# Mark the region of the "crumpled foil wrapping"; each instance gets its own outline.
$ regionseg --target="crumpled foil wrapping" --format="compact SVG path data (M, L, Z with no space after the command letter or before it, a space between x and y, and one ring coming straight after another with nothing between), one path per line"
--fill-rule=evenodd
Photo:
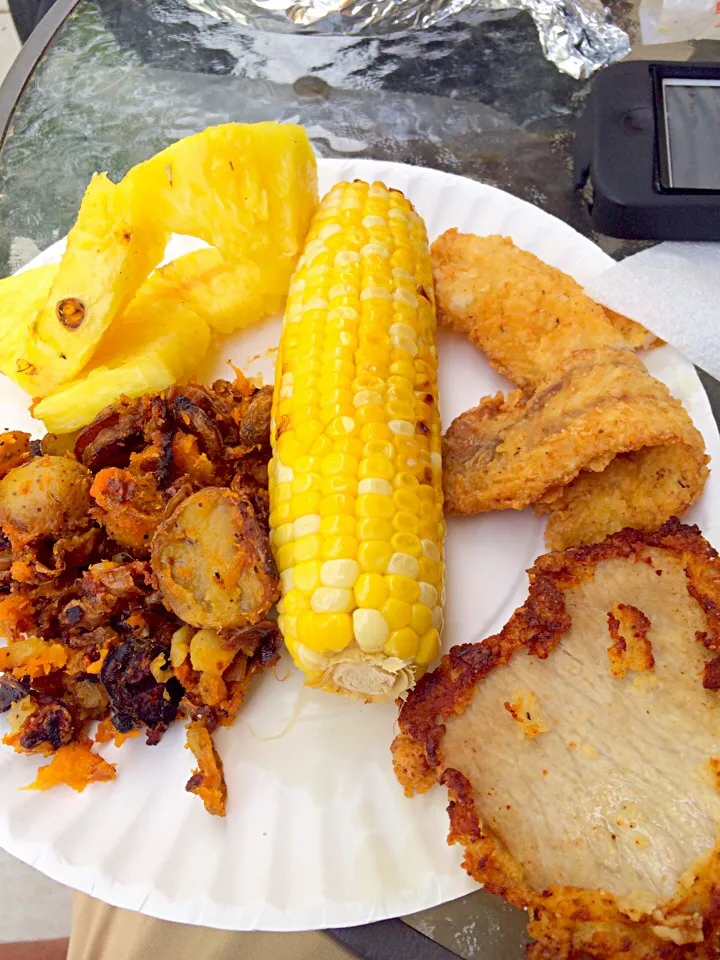
M353 34L378 34L431 27L469 9L482 11L525 10L531 15L537 27L544 55L563 72L577 79L587 78L598 69L626 56L631 48L628 34L614 23L608 9L598 0L298 0L294 3L287 0L186 0L188 5L221 21L230 21L261 29Z

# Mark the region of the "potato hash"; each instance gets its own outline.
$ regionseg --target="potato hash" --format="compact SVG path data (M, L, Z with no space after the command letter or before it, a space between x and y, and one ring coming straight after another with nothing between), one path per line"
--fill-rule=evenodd
M124 398L105 409L75 437L47 436L38 442L19 432L0 434L0 631L9 641L0 651L0 711L10 711L11 731L4 740L18 752L53 756L32 786L42 790L63 782L81 791L91 781L114 779L115 767L93 751L94 742L121 742L142 732L155 745L176 717L188 719L187 743L198 763L185 789L201 796L209 812L224 816L226 791L221 762L212 742L213 730L234 720L253 675L276 661L281 640L275 621L266 616L279 594L279 581L268 538L268 468L271 389L254 387L238 372L235 382L217 381L209 388L195 382L131 400Z

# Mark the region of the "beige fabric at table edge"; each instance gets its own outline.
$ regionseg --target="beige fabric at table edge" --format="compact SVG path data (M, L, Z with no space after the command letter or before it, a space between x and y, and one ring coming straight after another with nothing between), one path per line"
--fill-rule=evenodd
M314 932L294 933L235 933L160 920L110 906L80 892L73 895L73 918L68 960L355 960L357 954L339 944L326 934Z

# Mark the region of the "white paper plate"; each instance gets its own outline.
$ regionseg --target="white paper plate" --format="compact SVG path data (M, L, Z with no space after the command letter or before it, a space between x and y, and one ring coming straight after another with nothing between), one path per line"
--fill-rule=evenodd
M131 740L120 750L106 745L102 753L119 766L115 783L91 786L80 796L63 787L46 793L18 791L34 778L37 761L0 748L0 845L59 881L116 905L165 919L239 930L259 929L285 931L360 924L424 909L476 888L460 867L461 850L448 848L444 790L408 802L393 776L389 751L397 711L393 705L364 705L304 688L301 676L286 662L256 683L234 726L218 734L229 791L228 816L223 820L208 816L199 800L183 791L192 764L180 723L155 748ZM392 163L324 160L319 165L322 192L341 179L378 179L405 192L424 216L431 239L450 226L478 233L501 233L584 282L607 266L609 259L594 244L544 212L494 188L444 173ZM528 510L450 521L447 541L448 593L444 646L478 640L500 628L527 593L525 570L543 550L543 523ZM440 341L441 404L444 423L506 384L463 338L446 335ZM682 399L705 437L711 456L720 457L720 439L705 395L691 364L668 346L647 355L648 367ZM226 358L272 379L279 319L236 338L218 354L214 375L227 375ZM0 427L42 429L26 414L27 398L4 379L0 383ZM701 502L690 515L712 540L719 520L720 480L713 474ZM197 241L175 237L170 256L190 249ZM59 259L60 244L39 255L35 264Z

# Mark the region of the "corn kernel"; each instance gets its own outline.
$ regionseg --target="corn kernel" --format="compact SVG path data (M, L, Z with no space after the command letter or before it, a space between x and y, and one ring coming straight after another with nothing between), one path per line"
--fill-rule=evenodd
M332 452L332 441L327 435L321 435L314 439L309 448L311 455L318 457L322 463L323 458Z
M320 530L320 534L344 534L354 536L356 533L357 522L354 517L344 514L340 514L322 517L321 521Z
M431 610L437 604L438 593L436 587L422 580L419 583L419 601Z
M352 617L347 613L316 613L306 611L298 617L298 641L319 654L331 651L339 652L345 648L353 639Z
M432 627L432 610L422 602L417 602L412 605L412 609L410 625L420 636Z
M388 520L392 519L395 512L395 505L390 497L379 494L362 494L357 497L356 512L356 517L368 517L379 518Z
M357 555L359 544L355 537L348 535L333 535L323 538L321 552L323 560L352 559Z
M336 475L323 478L320 484L320 492L322 497L334 494L339 494L354 495L357 490L357 482L354 476Z
M294 520L307 515L316 515L319 511L321 500L320 494L314 490L311 490L294 496L290 504L292 519Z
M383 648L383 652L388 656L406 660L412 660L415 656L419 647L419 638L416 632L410 627L405 627L391 632L388 639Z
M393 465L387 457L377 456L373 456L360 460L358 474L359 479L372 478L376 478L391 481L396 473Z
M394 491L393 499L398 509L418 516L420 508L420 500L412 490L406 487L402 487Z
M292 491L291 484L287 482L277 483L275 487L275 502L279 504L290 501L292 497Z
M359 464L356 458L346 454L334 453L330 453L323 460L321 471L324 476L338 475L351 476L357 476Z
M420 567L420 563L417 558L407 553L401 552L393 552L387 567L387 573L392 574L400 574L415 579L419 579Z
M319 512L322 517L333 516L343 514L355 516L356 502L355 497L345 494L330 494L322 497L319 504Z
M441 583L441 577L442 573L440 565L431 560L426 557L421 557L419 563L419 575L418 579L437 586Z
M362 569L367 572L381 573L385 573L387 566L390 561L392 554L392 549L387 541L370 540L361 542L358 549L357 558Z
M269 517L269 523L273 529L290 522L292 518L292 503L285 503L283 504L279 504L271 513Z
M297 564L293 569L293 574L294 588L304 594L310 595L320 583L320 577L321 563L318 561L308 561L308 562Z
M353 594L350 589L333 587L321 586L314 591L311 600L311 604L312 610L318 613L341 613L350 612L353 608Z
M421 540L413 534L403 533L395 533L391 540L391 545L396 552L408 554L416 558L420 556L422 551Z
M386 460L395 457L395 449L392 443L386 440L372 440L365 443L362 450L362 456L365 458L382 458ZM394 468L391 463L390 466L394 474ZM363 469L362 461L359 469Z
M393 534L393 527L390 522L381 518L364 517L356 520L356 534L359 540L385 540L390 541Z
M293 523L284 523L274 529L272 542L275 547L278 548L292 541L293 537Z
M395 598L390 597L380 606L380 610L388 624L391 630L396 630L406 626L410 623L412 614L412 609L410 604L405 601Z
M320 532L321 519L318 513L313 514L307 514L297 519L293 522L293 538L298 539L311 534Z
M402 489L410 488L410 492L421 499L418 494L419 482L417 478L413 473L400 471L395 476L393 482L394 487L399 490Z
M357 491L358 495L365 494L377 494L385 496L392 496L393 490L392 486L387 480L369 477L359 481L357 485Z
M392 522L394 530L400 533L417 535L419 528L419 521L417 517L410 512L398 511L395 515Z
M415 603L419 596L419 589L417 581L411 578L397 574L391 574L384 577L390 596L397 598L411 604Z
M387 598L387 587L384 579L379 573L363 573L358 578L354 588L355 599L358 606L362 608L380 608Z
M351 456L359 460L362 456L363 444L359 438L345 435L338 438L333 441L333 452Z
M354 635L359 648L367 653L376 653L381 651L390 634L388 625L381 613L375 609L358 609L353 612L353 621Z
M441 631L443 626L443 618L442 607L438 605L434 607L432 613L432 617L433 627L439 631Z
M373 442L387 442L392 441L393 435L386 423L369 423L362 426L360 432L360 438L364 443Z
M292 546L293 552L294 563L297 564L309 561L319 557L322 545L322 538L317 534L313 534L302 537L294 542Z
M294 543L292 541L280 547L276 552L276 563L279 571L282 572L293 566L295 561L294 558Z
M320 481L320 475L315 473L297 473L292 481L291 485L294 499L297 494L310 492L314 492Z
M284 613L289 616L297 617L305 610L309 609L309 604L308 597L300 591L296 589L292 589L283 596Z
M298 455L293 472L296 474L296 480L298 474L308 474L319 475L323 458L306 454Z
M434 627L429 629L421 635L419 645L415 656L417 663L423 665L431 663L438 655L440 651L439 631Z
M322 584L327 587L344 588L352 588L356 583L360 574L360 567L355 559L343 559L326 561L321 565L320 577Z

